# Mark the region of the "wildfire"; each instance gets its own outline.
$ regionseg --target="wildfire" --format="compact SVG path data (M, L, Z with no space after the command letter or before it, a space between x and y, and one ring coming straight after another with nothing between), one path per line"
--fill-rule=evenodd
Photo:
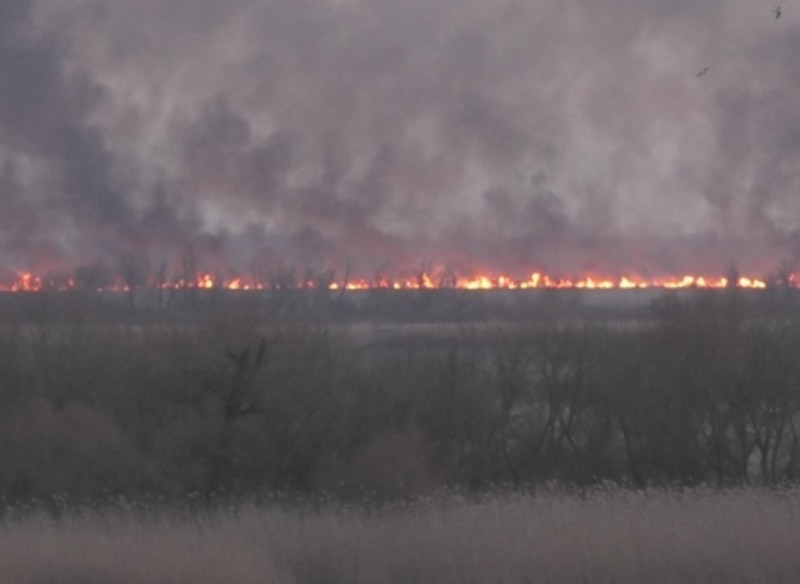
M12 285L12 291L30 291L38 289L41 285L41 281L30 273L22 273L19 276L19 280Z
M187 288L207 290L220 289L239 291L292 288L297 289L327 289L331 291L341 291L447 289L472 290L539 290L546 289L609 290L662 289L672 290L696 288L703 289L719 289L729 287L728 278L694 275L648 279L633 275L606 277L594 274L574 278L556 277L540 272L534 272L526 279L515 278L508 275L479 275L464 277L421 272L409 277L392 278L381 274L370 280L362 278L334 281L333 277L317 280L312 279L300 280L293 284L264 282L240 276L229 278L218 277L211 274L199 274L193 279L180 278L172 281L150 282L147 287L166 289L183 289ZM0 282L0 292L36 292L46 290L68 291L80 288L74 278L67 278L55 283L30 272L19 272L10 281ZM746 289L763 289L768 286L765 279L743 276L738 278L736 286ZM129 286L122 283L97 286L97 291L129 291ZM797 287L799 278L793 275L787 280L790 286Z
M467 290L504 290L547 289L576 289L599 290L660 288L665 289L675 289L696 288L719 289L728 287L728 279L723 277L718 278L687 275L676 278L663 278L648 280L631 276L615 278L588 276L577 278L556 278L535 271L528 279L523 280L515 279L509 276L482 276L459 278L447 283L436 283L429 275L424 274L421 280L403 280L390 282L385 280L371 282L363 279L346 283L344 287L349 290L367 290L379 288L410 289L430 289L453 288ZM741 288L754 289L764 289L768 286L764 279L740 277L736 285ZM329 286L333 290L341 289L342 285L334 283Z

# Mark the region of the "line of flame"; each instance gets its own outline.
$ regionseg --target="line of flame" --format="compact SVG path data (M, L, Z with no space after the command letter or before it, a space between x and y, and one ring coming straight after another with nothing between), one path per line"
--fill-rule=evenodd
M210 274L199 274L194 281L179 280L151 285L155 288L170 289L194 288L199 289L259 290L290 287L300 289L311 289L326 288L332 291L348 290L353 291L383 289L407 290L452 288L466 290L582 289L589 290L676 289L698 288L717 289L728 287L728 278L690 275L650 279L633 276L613 278L593 275L576 278L556 278L540 272L533 272L528 279L516 279L506 275L487 276L436 278L432 274L422 273L412 278L396 279L377 277L373 280L356 279L339 282L298 281L292 286L254 281L239 277L226 279L216 278ZM46 284L42 278L28 272L19 272L15 280L5 284L0 282L0 292L35 292L50 289L66 291L78 288L73 278L54 286ZM764 279L743 276L738 279L737 287L751 289L764 289L768 285ZM127 285L108 285L100 290L127 291ZM793 274L789 279L790 286L797 287L800 282L800 278Z

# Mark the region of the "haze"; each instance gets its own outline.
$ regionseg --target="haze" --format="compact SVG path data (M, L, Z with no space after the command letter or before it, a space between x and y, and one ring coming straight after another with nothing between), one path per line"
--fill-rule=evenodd
M254 262L341 269L346 265L360 274L414 268L424 263L462 271L673 274L704 270L719 273L735 263L742 272L761 272L800 256L800 175L800 7L785 3L778 19L773 5L742 0L544 0L437 0L141 0L3 0L0 4L0 271L70 269L88 263L134 256L176 264L189 252L207 269L247 270Z

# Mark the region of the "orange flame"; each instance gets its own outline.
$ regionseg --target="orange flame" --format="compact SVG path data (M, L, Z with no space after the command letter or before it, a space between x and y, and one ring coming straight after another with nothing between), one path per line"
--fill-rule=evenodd
M332 291L362 291L379 289L412 290L452 288L463 290L528 290L551 289L602 290L630 290L651 288L673 290L693 288L708 289L719 289L728 287L727 278L698 275L687 275L647 279L634 275L610 277L593 274L574 278L556 277L540 272L533 272L527 279L519 279L505 274L497 275L480 274L468 277L442 276L427 272L420 272L411 277L390 278L384 275L378 275L371 281L362 278L319 284L313 280L300 281L295 284L295 288L315 289L321 285ZM274 285L241 276L222 278L205 273L197 275L193 282L180 279L153 284L155 288L170 289L192 288L205 290L222 289L235 291L262 290L284 286L286 284ZM43 278L28 271L16 273L14 280L0 283L0 292L37 292L47 289L64 290L77 289L75 279L68 279L58 286L47 286ZM738 287L746 289L767 289L767 280L743 275L736 283ZM127 291L128 287L123 284L113 284L102 289L110 291ZM790 286L797 288L800 278L794 274L787 279Z

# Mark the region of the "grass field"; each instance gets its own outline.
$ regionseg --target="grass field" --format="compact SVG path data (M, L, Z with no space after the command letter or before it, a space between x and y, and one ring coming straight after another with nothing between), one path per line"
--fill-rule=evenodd
M72 513L57 520L35 514L5 521L0 530L0 582L21 584L246 583L316 584L485 583L794 583L800 579L800 491L674 491L633 492L611 489L583 495L494 496L473 502L450 496L374 510L359 508L306 509L279 507L257 508L249 506L187 518L167 513L146 513L121 510Z

